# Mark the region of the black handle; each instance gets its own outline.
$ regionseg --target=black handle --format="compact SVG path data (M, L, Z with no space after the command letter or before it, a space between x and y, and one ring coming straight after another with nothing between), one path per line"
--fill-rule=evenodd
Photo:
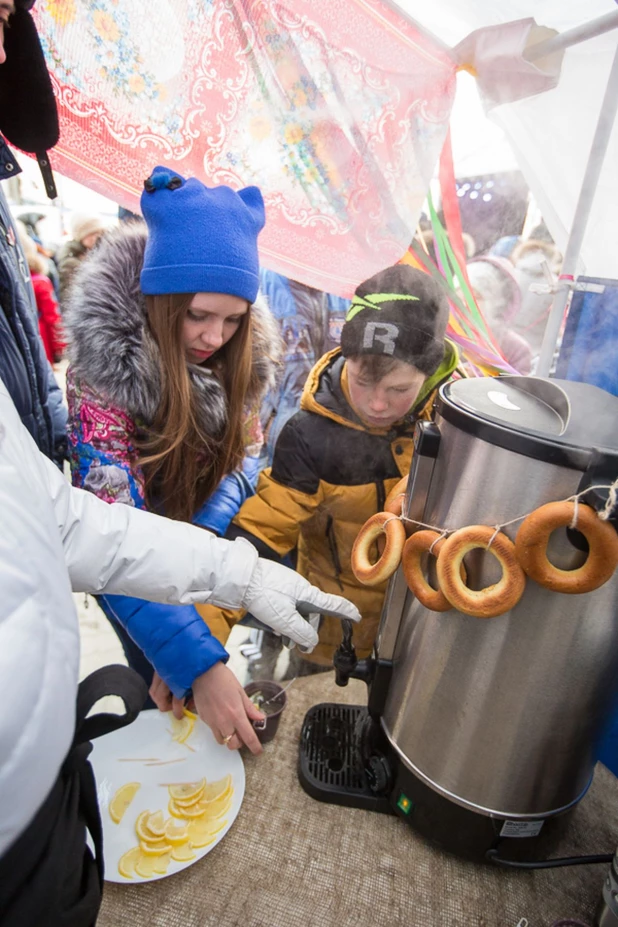
M435 422L427 421L419 421L416 425L414 435L414 454L435 459L437 458L441 439L441 434L439 428Z
M610 486L618 477L618 453L613 450L594 448L589 464L580 481L577 492L580 493L593 486ZM600 512L605 508L609 495L609 489L592 489L580 500ZM608 519L618 531L618 506L615 506Z
M132 723L142 709L148 694L147 686L142 678L134 670L122 665L110 665L99 668L79 683L76 708L76 728L74 744L80 744ZM120 697L124 703L126 711L124 715L101 713L87 717L90 710L99 699L109 695L115 695Z

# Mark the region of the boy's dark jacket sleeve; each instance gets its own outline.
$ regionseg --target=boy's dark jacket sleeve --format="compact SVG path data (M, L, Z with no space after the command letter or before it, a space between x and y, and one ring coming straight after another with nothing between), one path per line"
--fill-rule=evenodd
M309 518L322 501L323 493L311 450L305 439L303 424L306 414L301 412L293 416L283 428L278 439L272 467L262 472L259 478L256 495L246 500L226 534L228 538L245 537L255 545L260 555L272 559L280 559L296 548L301 524Z

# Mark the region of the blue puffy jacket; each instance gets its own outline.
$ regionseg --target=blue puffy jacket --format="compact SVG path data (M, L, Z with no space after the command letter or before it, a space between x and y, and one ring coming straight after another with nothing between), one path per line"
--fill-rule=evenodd
M222 645L213 637L208 627L193 605L165 605L127 596L106 595L98 597L98 601L109 620L114 624L122 626L150 663L157 666L158 673L177 697L184 697L195 678L208 670L218 661L226 662L229 657ZM224 478L217 489L201 508L194 519L194 523L222 536L245 499L254 493L253 483L257 477L257 459L247 457L243 466L244 472L230 474ZM134 668L150 683L151 669L125 646L125 651Z
M258 473L258 458L246 457L243 466L243 472L235 472L224 477L217 489L205 503L194 518L193 523L209 530L221 537L225 535L230 523L237 513L245 500L255 493L254 488Z
M156 665L158 673L178 698L185 697L194 680L220 661L227 662L229 656L222 645L212 635L206 624L193 605L166 605L126 596L114 595L98 596L98 602L112 623L119 623L127 632L151 664ZM135 669L143 675L141 666L135 665Z

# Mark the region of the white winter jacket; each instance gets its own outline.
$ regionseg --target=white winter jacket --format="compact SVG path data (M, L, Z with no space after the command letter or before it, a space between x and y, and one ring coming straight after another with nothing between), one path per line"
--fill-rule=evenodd
M72 742L79 663L79 630L71 590L126 594L171 603L211 602L233 608L239 608L257 562L257 554L250 544L230 544L187 524L164 520L152 515L125 505L107 505L92 494L71 487L57 468L40 453L21 421L4 385L0 380L0 677L3 693L0 709L0 856L29 823L49 793Z

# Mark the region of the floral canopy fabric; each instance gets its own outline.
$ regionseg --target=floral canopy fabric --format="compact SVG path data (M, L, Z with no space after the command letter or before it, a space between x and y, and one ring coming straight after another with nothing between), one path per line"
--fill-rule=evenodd
M51 158L55 169L136 211L143 182L156 164L168 164L184 175L195 175L209 185L226 184L236 188L255 183L262 189L267 207L267 225L259 240L264 266L315 287L345 296L363 279L401 257L409 245L446 132L455 87L455 65L449 52L392 9L387 0L206 0L45 0L34 11L60 106L61 138Z

